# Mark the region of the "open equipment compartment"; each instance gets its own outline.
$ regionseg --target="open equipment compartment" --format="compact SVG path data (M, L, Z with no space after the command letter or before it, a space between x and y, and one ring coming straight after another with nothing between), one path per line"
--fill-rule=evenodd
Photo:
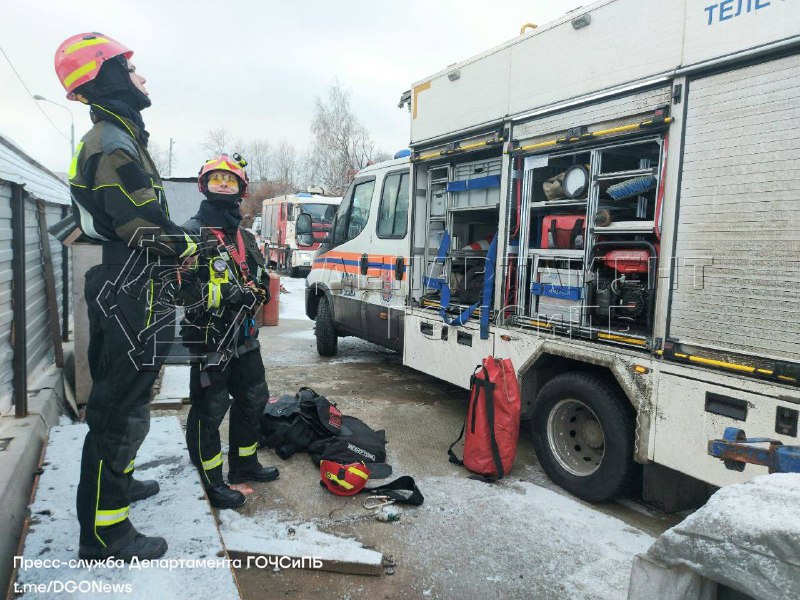
M426 189L418 191L418 198L426 197L427 215L424 232L417 230L426 242L423 248L425 275L420 303L423 307L437 310L441 309L442 287L447 285L451 296L445 308L454 317L482 300L487 251L498 233L502 160L498 148L483 150L417 167L417 184L424 183ZM468 318L477 318L480 314L479 307ZM416 218L422 218L422 210L417 210Z
M616 139L603 143L574 144L571 149L532 153L520 152L514 156L516 178L511 188L512 202L517 201L519 226L515 227L512 210L508 245L518 244L520 269L508 275L515 280L506 284L515 290L516 320L520 325L646 347L652 337L659 239L659 200L662 186L663 136L650 134L627 139Z

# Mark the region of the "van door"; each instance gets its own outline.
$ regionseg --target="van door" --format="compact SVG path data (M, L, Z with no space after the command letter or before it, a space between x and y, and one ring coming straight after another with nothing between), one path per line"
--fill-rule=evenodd
M314 267L308 278L308 285L318 284L328 289L333 300L333 310L336 328L340 334L351 335L363 338L365 329L362 316L362 288L364 275L361 274L362 256L366 256L369 251L371 236L367 226L370 219L374 193L376 188L376 178L373 174L356 178L345 194L337 212L331 233L331 248L314 260Z
M376 189L377 213L374 226L370 226L370 235L368 259L368 276L363 289L364 301L362 308L364 312L365 339L398 351L402 351L404 309L408 292L409 258L410 251L408 230L409 218L409 187L410 175L408 166L400 169L386 172L381 181L380 190Z

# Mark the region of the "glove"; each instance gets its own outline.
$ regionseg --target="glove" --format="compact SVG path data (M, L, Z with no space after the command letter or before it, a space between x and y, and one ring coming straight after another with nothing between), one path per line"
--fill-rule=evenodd
M269 290L258 286L252 282L248 283L248 284L248 288L254 293L256 297L256 301L259 305L263 305L269 301Z

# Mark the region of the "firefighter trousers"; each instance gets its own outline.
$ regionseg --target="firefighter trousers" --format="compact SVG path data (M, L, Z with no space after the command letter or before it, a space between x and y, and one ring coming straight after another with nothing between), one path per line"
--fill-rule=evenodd
M86 421L89 427L84 443L81 462L81 473L77 494L77 513L80 526L80 547L112 553L130 542L137 532L128 519L130 500L128 489L133 473L136 454L149 430L151 392L160 368L154 347L142 342L144 331L152 315L152 297L147 295L147 286L141 286L140 293L118 291L122 266L100 264L87 271L85 291L90 331L88 358L93 383L86 410Z
M223 369L212 369L204 370L196 363L192 365L190 385L191 408L188 415L186 433L190 458L199 471L204 485L209 488L223 483L222 467L223 463L219 428L230 407L228 468L233 471L245 471L259 467L256 452L258 443L260 418L269 395L262 358L257 348L237 356L232 357Z

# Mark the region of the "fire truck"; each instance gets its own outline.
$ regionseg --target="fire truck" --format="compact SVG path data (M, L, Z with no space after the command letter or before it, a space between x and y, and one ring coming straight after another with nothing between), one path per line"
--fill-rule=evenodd
M299 192L270 198L263 201L260 222L260 229L265 255L273 266L288 271L291 277L299 277L301 270L310 270L314 254L329 231L341 198L324 195L324 189L317 187L310 187L307 192ZM295 235L295 220L301 212L312 216L314 225L311 234Z
M613 499L640 481L646 498L675 510L710 489L765 474L768 468L749 464L744 471L709 455L709 443L731 427L797 445L800 394L800 2L678 0L658 6L639 0L602 0L416 82L403 98L410 108L411 155L360 171L335 214L329 249L317 257L307 280L306 313L315 321L318 352L335 354L339 336L355 335L403 352L403 364L466 388L475 367L487 355L511 359L519 375L533 445L545 473L560 486L589 502Z

